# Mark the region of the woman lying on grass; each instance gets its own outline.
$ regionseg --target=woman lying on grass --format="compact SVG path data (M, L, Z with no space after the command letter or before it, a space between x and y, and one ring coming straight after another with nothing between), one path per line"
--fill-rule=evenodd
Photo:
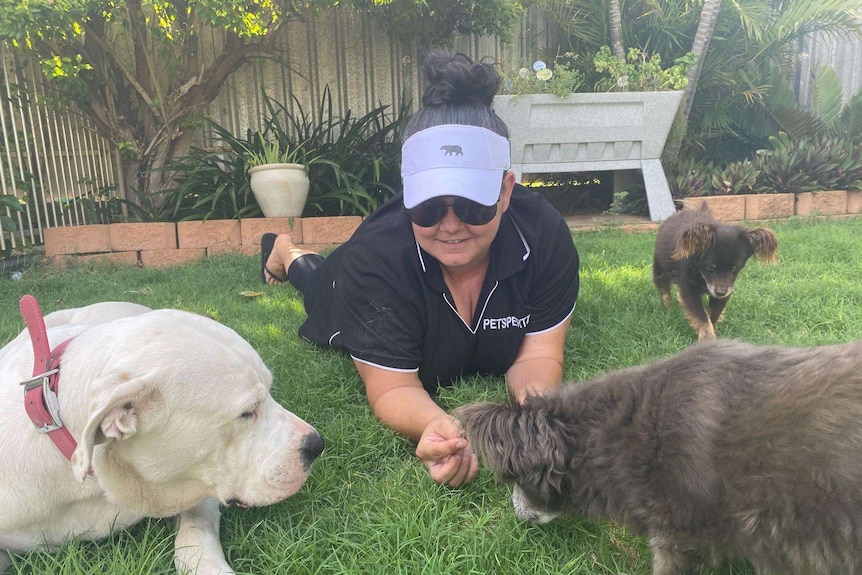
M455 488L474 479L479 466L458 422L432 400L437 388L467 374L484 373L504 375L511 394L520 401L529 393L538 393L561 384L564 342L578 291L578 255L563 217L540 196L517 184L511 168L508 129L489 107L501 81L492 64L475 64L464 55L432 50L422 62L428 88L423 97L423 106L406 125L402 150L403 193L382 206L363 222L351 239L326 258L296 247L288 235L265 234L261 243L261 276L270 285L288 281L303 293L308 318L298 333L314 343L347 351L355 362L373 412L385 425L418 443L416 453L435 481Z

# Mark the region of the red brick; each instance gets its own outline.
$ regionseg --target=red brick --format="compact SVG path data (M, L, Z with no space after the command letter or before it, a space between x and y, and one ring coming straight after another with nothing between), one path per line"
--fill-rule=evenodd
M842 215L846 213L847 201L847 193L843 190L829 191L805 192L796 194L796 215L802 216L817 215Z
M209 220L207 221L185 221L177 223L177 233L178 245L179 249L190 248L207 248L208 252L211 248L214 253L223 253L231 251L238 251L241 244L240 222L236 220Z
M187 249L168 249L142 250L140 253L140 259L142 267L151 267L155 268L166 267L183 264L202 259L206 257L206 248L189 248Z
M117 252L82 255L55 255L48 258L52 266L63 269L73 264L95 263L96 264L118 264L134 266L138 266L138 253L134 251L127 252Z
M690 197L683 199L683 204L685 209L700 209L703 203L707 204L711 213L717 220L724 221L740 221L745 219L745 197L742 195L727 195L723 196L714 196Z
M362 221L361 216L336 216L334 217L321 217L307 218L303 219L303 243L308 244L338 244L346 242L352 235Z
M635 233L639 233L652 232L657 230L660 224L659 222L648 222L650 223L630 224L623 224L618 228L623 232L629 234Z
M45 255L50 256L65 254L77 254L107 252L111 252L109 225L85 225L83 226L55 227L44 229Z
M176 224L171 222L149 222L147 223L122 223L110 224L110 230L111 246L113 251L155 250L160 249L177 249L177 241Z
M241 252L247 255L254 255L260 253L260 239L266 233L289 233L294 243L299 244L303 242L303 220L299 218L248 218L240 220L241 238Z
M847 192L847 197L846 212L849 214L857 214L862 213L862 190L851 190Z
M793 193L780 193L778 194L757 194L745 195L745 219L751 220L774 219L785 218L794 215L795 203L795 198Z

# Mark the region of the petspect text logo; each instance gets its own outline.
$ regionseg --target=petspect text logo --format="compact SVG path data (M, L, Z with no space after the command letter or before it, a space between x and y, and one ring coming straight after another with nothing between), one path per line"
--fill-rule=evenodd
M513 328L518 328L522 329L526 328L530 320L530 314L522 318L519 318L512 316L497 318L485 318L482 323L482 330L501 330Z

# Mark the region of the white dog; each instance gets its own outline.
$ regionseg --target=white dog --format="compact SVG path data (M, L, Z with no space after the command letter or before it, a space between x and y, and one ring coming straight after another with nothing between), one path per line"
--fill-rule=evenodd
M33 377L34 350L26 330L0 350L0 573L11 564L7 551L20 553L39 548L50 550L73 538L98 539L147 517L180 516L175 548L175 564L179 572L209 575L234 573L226 562L219 539L219 503L256 507L276 503L294 494L305 482L310 464L323 448L323 440L311 426L276 403L269 394L272 376L251 346L232 330L209 318L177 310L153 310L134 304L113 302L51 313L44 318L51 348L72 337L61 359L58 393L60 417L77 443L71 463L45 434L39 432L24 410L24 389L18 384Z

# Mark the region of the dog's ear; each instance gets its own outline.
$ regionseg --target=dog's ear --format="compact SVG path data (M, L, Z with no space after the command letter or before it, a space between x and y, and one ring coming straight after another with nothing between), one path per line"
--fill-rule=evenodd
M675 250L670 257L674 260L684 259L706 254L713 244L715 240L715 232L711 225L704 222L696 222L690 227L682 232L677 241Z
M777 256L778 242L776 236L771 230L764 228L758 228L746 231L746 236L748 241L751 246L755 256L762 261L773 264L777 262Z
M90 401L86 423L72 457L73 473L79 482L83 482L89 472L95 445L111 441L128 439L138 431L142 416L150 423L158 423L157 418L153 418L152 414L159 413L166 416L162 394L154 384L152 374L130 379L117 383L117 374L113 374L95 379L91 384L95 391Z
M550 489L559 492L563 478L569 467L570 451L574 449L576 438L566 432L565 425L544 409L531 409L529 398L524 405L511 404L507 406L487 402L468 405L455 410L455 416L462 422L471 446L485 466L505 479L512 480L523 486L533 486L535 490L547 496Z

